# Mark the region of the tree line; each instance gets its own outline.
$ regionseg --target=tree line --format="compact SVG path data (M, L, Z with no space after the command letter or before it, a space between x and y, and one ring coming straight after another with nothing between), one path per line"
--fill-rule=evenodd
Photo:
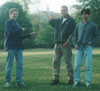
M30 3L26 1L28 0L14 0L16 1L20 1L18 2L8 2L1 6L0 7L0 49L3 49L4 39L5 22L9 17L9 9L12 8L17 8L19 11L19 16L17 21L18 21L21 26L26 28L28 29L24 32L26 33L33 32L37 32L37 34L36 38L30 38L23 41L24 43L24 48L39 48L37 47L42 48L40 47L45 48L53 48L54 44L54 30L48 23L48 21L45 15L44 16L43 14L44 18L42 17L41 19L40 14L41 14L40 12L38 13L30 14L28 10L28 4ZM73 14L72 14L76 22L76 23L80 21L81 19L80 13L81 9L85 8L89 8L91 11L91 17L90 17L92 21L96 23L99 29L100 29L100 21L99 23L100 17L99 18L100 12L100 0L76 0L81 4L77 5L72 5L74 6L72 7L76 9L74 13L73 11ZM39 3L39 0L32 0L34 1L33 3L34 5L35 1L38 1ZM19 3L23 2L24 3L23 6ZM98 46L100 45L95 45ZM31 0L30 1L31 3Z

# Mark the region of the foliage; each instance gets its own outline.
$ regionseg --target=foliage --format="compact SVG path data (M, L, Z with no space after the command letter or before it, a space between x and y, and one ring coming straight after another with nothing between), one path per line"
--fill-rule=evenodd
M100 29L100 20L99 22L100 18L99 16L100 14L100 0L76 0L81 4L79 5L75 5L73 6L77 9L78 13L77 11L75 18L76 20L80 20L81 19L76 16L79 16L79 12L84 8L89 8L91 11L91 20L97 24Z
M41 27L40 25L40 30L37 32L38 34L36 38L36 42L37 44L41 44L47 47L48 48L49 48L53 47L54 43L54 29L46 22L42 22Z

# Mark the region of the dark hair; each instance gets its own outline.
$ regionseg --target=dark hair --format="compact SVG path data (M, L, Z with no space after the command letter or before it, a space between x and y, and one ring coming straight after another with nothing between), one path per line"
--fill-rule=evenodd
M12 8L9 10L9 14L11 14L15 11L18 12L18 9L14 8Z
M64 5L60 6L63 7L67 9L68 11L68 7Z
M84 13L90 15L90 9L84 9L81 11L81 15Z

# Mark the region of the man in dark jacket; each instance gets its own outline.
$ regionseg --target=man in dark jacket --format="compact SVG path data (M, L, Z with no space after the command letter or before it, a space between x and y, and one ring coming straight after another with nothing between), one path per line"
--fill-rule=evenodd
M25 86L24 82L22 82L22 78L23 66L23 47L22 40L32 35L34 36L35 34L34 32L32 33L27 34L22 36L21 32L22 34L22 31L26 28L21 28L20 26L16 21L16 19L18 15L18 10L15 8L11 8L9 11L9 13L10 19L7 20L5 24L5 28L4 39L4 46L5 52L6 50L8 54L7 56L7 60L6 69L5 76L5 80L6 84L5 82L5 87L10 87L11 85L11 72L13 64L14 56L16 60L16 85L19 86Z
M73 74L72 59L72 52L70 42L74 28L75 28L75 23L73 18L69 16L68 12L68 8L66 6L62 6L61 8L61 12L62 18L57 19L53 19L53 16L51 20L50 18L49 24L53 27L55 28L55 45L54 49L55 53L54 51L53 67L53 80L52 84L54 85L59 83L59 79L60 65L61 57L64 56L65 62L67 66L68 78L68 84L71 85L73 84Z

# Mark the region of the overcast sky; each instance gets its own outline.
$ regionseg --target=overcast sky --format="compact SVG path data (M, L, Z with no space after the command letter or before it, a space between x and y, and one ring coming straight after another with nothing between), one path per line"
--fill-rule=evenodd
M49 6L49 10L52 11L56 12L60 12L60 8L63 4L64 5L68 6L69 10L69 12L73 11L72 5L79 3L75 1L77 0L40 0L40 3L33 6L34 5L30 5L30 11L33 12L37 10L42 10L46 11L47 10L47 6ZM0 6L4 4L4 3L8 1L6 0L0 0Z

